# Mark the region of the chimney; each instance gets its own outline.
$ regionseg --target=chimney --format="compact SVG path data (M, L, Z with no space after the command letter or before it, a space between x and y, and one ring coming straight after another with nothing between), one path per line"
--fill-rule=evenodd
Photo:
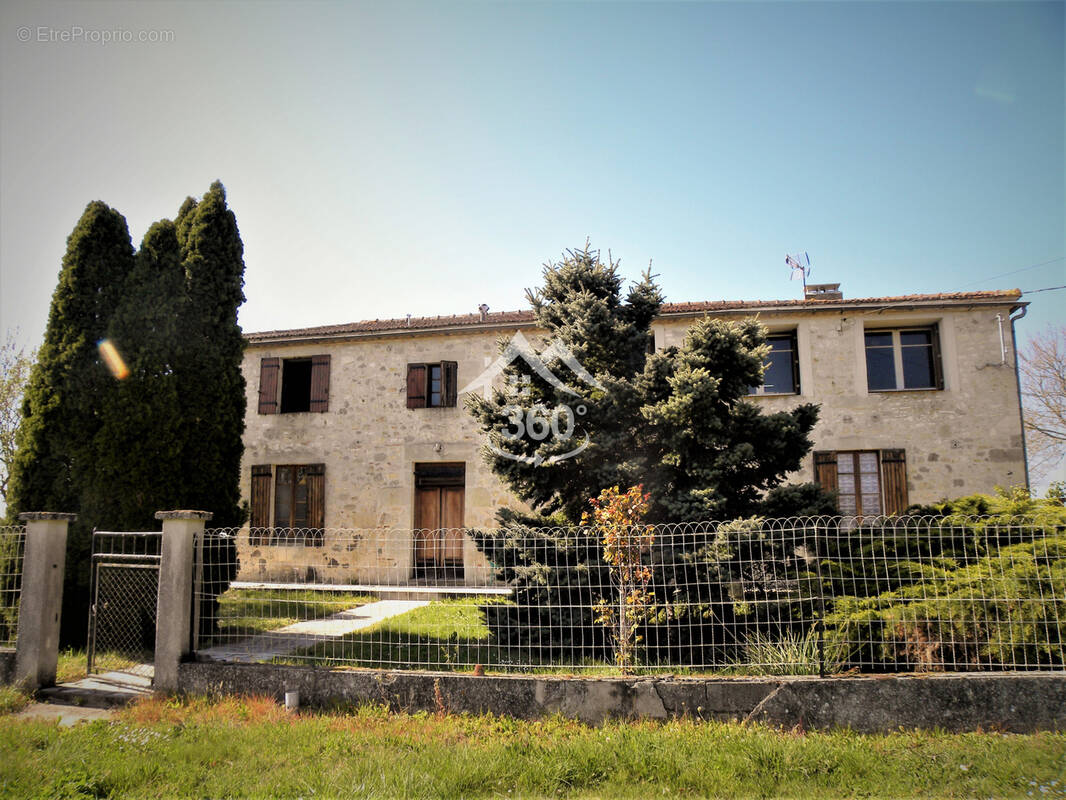
M480 313L480 321L485 322L487 318L487 314L490 308L487 304L483 303L479 305L478 309Z
M807 284L805 287L805 300L842 300L843 298L839 283L829 283L827 284Z

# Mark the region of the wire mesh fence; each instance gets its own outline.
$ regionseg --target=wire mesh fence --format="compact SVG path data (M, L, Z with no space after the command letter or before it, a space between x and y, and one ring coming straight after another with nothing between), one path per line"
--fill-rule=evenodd
M17 640L18 617L21 594L23 558L25 539L25 526L0 526L0 648L14 648Z
M153 671L161 540L161 532L116 532L94 531L91 582L91 603L87 652L89 673L121 672L149 676Z
M744 520L635 527L625 534L625 559L605 558L602 531L591 527L432 531L392 530L259 531L224 529L206 532L202 561L237 578L201 591L201 658L398 669L597 672L601 671L752 674L1049 669L1066 668L1066 525L999 517L893 517Z

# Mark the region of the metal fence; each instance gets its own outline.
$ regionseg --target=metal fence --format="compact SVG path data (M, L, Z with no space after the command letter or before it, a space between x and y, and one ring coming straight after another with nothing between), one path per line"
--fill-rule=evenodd
M213 659L385 668L589 672L608 671L753 674L1048 669L1066 669L1066 528L1060 523L998 517L895 517L760 520L645 526L624 531L605 555L603 531L593 528L523 528L453 531L369 530L284 531L208 530L203 549L204 576L198 594L201 619L198 656ZM425 569L442 562L451 553L451 569Z
M87 655L89 673L121 672L151 677L153 667L161 541L161 532L116 532L94 531L92 539L92 564L90 594L90 610Z
M7 648L16 647L19 607L21 595L23 559L25 539L25 526L0 526L0 647Z

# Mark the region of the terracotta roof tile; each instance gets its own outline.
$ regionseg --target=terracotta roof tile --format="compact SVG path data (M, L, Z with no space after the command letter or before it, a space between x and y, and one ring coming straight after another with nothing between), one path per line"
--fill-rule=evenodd
M533 323L534 317L532 310L489 312L483 321L479 313L458 315L367 320L351 323L250 333L245 338L251 342L283 341L289 339L305 339L342 337L348 334L371 334L377 332L395 332L483 326L489 328L512 324L525 325ZM806 308L815 309L852 306L954 303L999 301L1004 302L1017 301L1021 296L1021 291L1005 290L924 294L867 298L764 300L754 301L734 300L664 303L661 313L665 315L723 311L735 311L786 308Z

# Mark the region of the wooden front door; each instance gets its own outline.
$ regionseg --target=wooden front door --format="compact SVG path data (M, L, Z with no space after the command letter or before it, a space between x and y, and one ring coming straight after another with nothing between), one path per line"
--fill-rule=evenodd
M464 540L463 521L465 488L460 485L417 485L417 483L434 483L438 481L416 481L415 514L415 576L457 579L463 578L463 554Z

